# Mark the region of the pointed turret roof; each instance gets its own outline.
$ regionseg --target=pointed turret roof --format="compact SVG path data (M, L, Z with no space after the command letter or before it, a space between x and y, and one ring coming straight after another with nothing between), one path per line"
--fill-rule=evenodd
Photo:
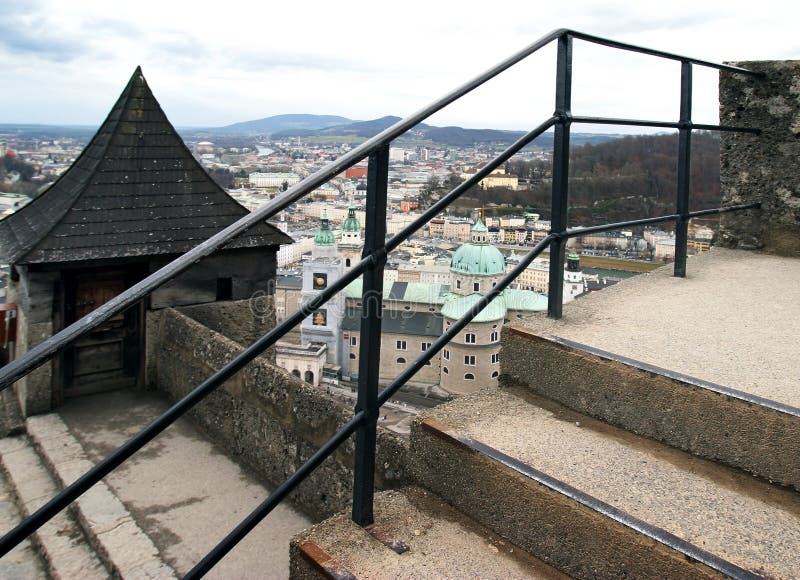
M138 66L103 124L75 162L52 186L26 206L0 222L0 259L8 263L43 263L183 253L228 226L249 212L215 183L192 155L165 115ZM228 244L226 248L271 246L292 242L291 238L265 222L255 226Z

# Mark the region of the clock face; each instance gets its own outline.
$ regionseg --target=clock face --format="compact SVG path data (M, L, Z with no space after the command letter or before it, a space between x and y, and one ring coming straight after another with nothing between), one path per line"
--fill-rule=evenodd
M327 286L327 273L313 273L312 278L312 285L313 289L325 289Z

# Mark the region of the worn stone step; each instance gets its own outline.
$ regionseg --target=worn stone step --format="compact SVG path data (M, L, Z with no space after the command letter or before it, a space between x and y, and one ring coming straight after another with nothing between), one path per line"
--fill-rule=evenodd
M125 578L167 579L176 577L174 570L164 562L152 541L138 525L128 510L104 482L100 481L74 502L71 507L91 543L108 568L116 575ZM94 464L87 458L84 449L57 414L50 414L31 417L26 420L26 430L45 464L61 488L66 487L92 468Z
M366 529L352 523L349 512L337 515L295 536L290 546L291 579L329 578L389 579L434 578L565 578L562 574L455 510L433 494L420 488L410 487L377 494L374 503L375 523Z
M525 386L535 393L554 400L575 410L703 457L742 469L770 481L800 489L800 408L690 376L587 345L514 325L504 333L502 371L505 382Z
M717 576L791 578L800 570L800 493L763 482L746 474L602 423L517 388L465 397L432 410L412 426L411 453L417 463L418 477L427 487L466 514L568 574L579 577L713 577Z
M0 561L0 578L15 580L47 578L44 562L39 555L35 547L30 540L25 540L3 557ZM4 534L15 527L22 521L22 517L16 505L13 491L6 477L0 469L0 534Z
M79 578L83 580L108 578L109 573L88 543L80 527L68 511L62 511L32 535L32 539L45 563L50 577L64 580ZM27 517L44 504L58 492L59 488L26 436L0 438L0 460L4 472L13 489L17 504L22 516Z

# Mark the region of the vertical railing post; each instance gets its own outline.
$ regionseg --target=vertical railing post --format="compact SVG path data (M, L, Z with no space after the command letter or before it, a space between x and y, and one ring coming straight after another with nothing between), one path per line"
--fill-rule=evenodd
M680 118L677 178L677 192L676 213L681 216L676 223L675 246L674 277L685 277L686 273L687 243L688 239L688 221L690 186L691 156L691 136L692 132L691 123L692 95L692 64L687 61L682 61L681 74Z
M558 38L556 89L556 106L554 115L558 118L554 131L553 171L551 206L551 233L563 233L568 227L568 188L571 114L572 56L572 37L567 33ZM557 319L562 317L564 266L566 240L558 238L550 244L550 255L548 297L548 316Z
M355 461L352 518L357 525L366 526L373 523L373 507L377 420L379 412L377 401L379 381L383 279L386 254L380 251L385 245L389 148L388 144L369 156L367 183L367 195L364 256L377 252L370 265L363 275L362 310L359 355L358 393L356 411L365 411L366 417L364 424L356 431Z

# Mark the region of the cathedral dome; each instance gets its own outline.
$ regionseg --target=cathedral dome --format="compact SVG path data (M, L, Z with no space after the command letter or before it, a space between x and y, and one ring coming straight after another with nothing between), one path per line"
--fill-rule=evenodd
M472 229L472 243L463 243L454 254L450 266L451 271L463 274L474 275L496 275L505 273L506 267L505 259L500 251L493 245L486 243L486 236L487 228L479 219Z

